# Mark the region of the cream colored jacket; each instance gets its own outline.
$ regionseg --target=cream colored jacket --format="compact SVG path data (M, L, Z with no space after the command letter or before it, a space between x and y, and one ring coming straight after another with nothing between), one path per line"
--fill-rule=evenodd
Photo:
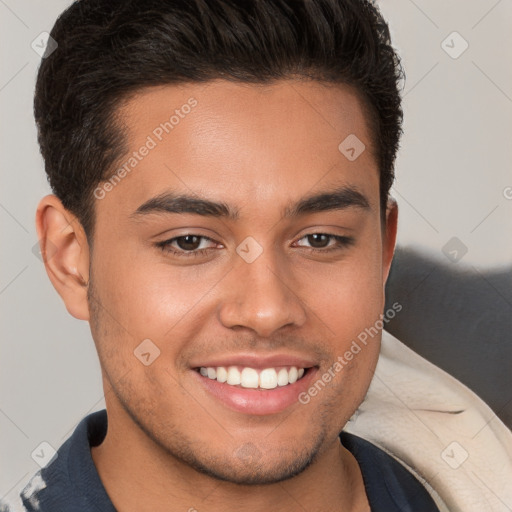
M383 330L381 355L366 399L344 429L372 442L394 457L417 476L431 494L442 512L512 512L512 433L479 397L456 379L415 353L390 334Z

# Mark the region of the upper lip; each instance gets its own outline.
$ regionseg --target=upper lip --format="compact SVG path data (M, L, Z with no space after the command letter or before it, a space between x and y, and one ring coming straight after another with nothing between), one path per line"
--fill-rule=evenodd
M243 353L231 354L223 356L217 356L204 361L194 362L190 365L194 368L205 367L217 367L240 366L249 367L257 369L262 369L283 366L294 366L298 368L307 368L316 366L316 363L310 358L304 356L281 353L265 354Z

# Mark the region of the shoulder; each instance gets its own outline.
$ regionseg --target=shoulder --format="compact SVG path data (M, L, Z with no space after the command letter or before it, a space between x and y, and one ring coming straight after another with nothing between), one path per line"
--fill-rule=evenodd
M53 460L48 466L38 471L26 480L22 482L18 491L14 499L0 503L0 512L36 512L50 510L61 502L66 502L66 493L70 488L70 482L65 470L63 460L65 460L68 450L68 441L61 446Z
M0 504L0 512L53 512L63 509L67 512L100 511L109 511L114 510L108 498L97 473L90 452L90 447L101 443L106 431L107 422L106 411L102 410L91 414L82 419L71 436L61 446L49 464L33 475L27 483L23 483L16 502Z

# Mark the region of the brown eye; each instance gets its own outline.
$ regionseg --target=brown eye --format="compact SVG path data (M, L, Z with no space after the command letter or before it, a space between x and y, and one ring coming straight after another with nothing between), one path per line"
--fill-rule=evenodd
M197 250L199 246L203 237L192 235L188 235L184 236L175 238L177 246L181 249L187 251Z
M313 252L324 253L331 251L342 250L355 243L354 238L345 236L323 233L312 233L302 237L299 241L303 241L303 243L297 245L300 247L306 248ZM303 244L305 240L306 244Z
M317 233L315 234L307 235L307 238L310 245L314 248L320 248L327 247L329 244L330 239L332 238L331 235Z
M211 239L204 236L192 234L187 234L159 242L155 244L159 249L178 257L183 256L183 257L194 256L206 256L213 248L214 250L215 242Z

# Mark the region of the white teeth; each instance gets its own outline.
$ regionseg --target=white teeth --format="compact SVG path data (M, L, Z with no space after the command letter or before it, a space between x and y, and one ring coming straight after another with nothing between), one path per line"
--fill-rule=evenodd
M241 372L236 366L231 366L227 368L221 366L217 367L201 367L199 371L201 375L217 381L221 383L226 383L230 385L240 385L245 388L251 388L272 389L294 383L303 376L305 372L305 368L298 368L293 366L289 368L280 368L278 371L274 368L267 368L260 371L249 367L244 367Z
M259 386L264 389L271 389L276 388L278 383L277 378L277 371L273 368L269 368L262 370L259 376Z
M255 369L246 367L242 370L241 375L241 386L245 388L258 388L259 382L258 373Z
M227 384L234 385L239 385L241 382L241 375L238 369L237 368L232 366L228 368L227 375Z
M217 376L216 374L217 381L223 383L227 381L228 374L226 369L223 367L218 367L217 370Z
M284 368L283 368L278 372L277 377L277 383L279 386L283 386L288 385L289 381L288 380L288 371Z

